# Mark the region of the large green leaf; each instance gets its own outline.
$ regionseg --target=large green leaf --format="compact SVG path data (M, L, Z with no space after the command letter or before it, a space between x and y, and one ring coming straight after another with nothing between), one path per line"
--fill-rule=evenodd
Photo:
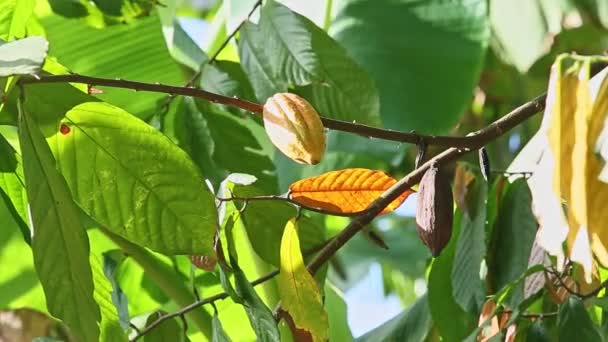
M439 257L433 260L428 278L428 301L431 314L439 333L445 340L452 341L460 341L464 339L475 326L475 317L463 310L455 300L453 296L452 273L456 248L461 227L462 214L457 210L454 220L454 230L450 241Z
M93 298L93 277L89 260L89 244L85 229L80 221L79 210L72 200L69 190L65 181L55 168L55 162L47 144L35 123L29 115L22 112L19 124L21 148L23 155L24 169L26 178L32 225L35 232L32 245L35 266L46 295L49 312L64 321L81 341L97 341L101 332L97 324L101 319L99 307Z
M76 106L69 110L56 128L61 131L48 139L57 157L58 166L65 177L76 200L91 217L110 230L140 244L167 254L190 254L213 255L212 244L217 218L213 196L205 186L199 172L186 154L156 130L123 110L102 102L88 102ZM33 104L32 108L42 108Z
M183 342L185 339L185 334L177 316L166 320L156 328L144 336L143 342L161 342L168 341ZM150 325L160 317L167 313L161 311L157 311L149 315L146 322L146 326Z
M280 267L281 271L278 277L279 291L281 298L281 306L291 318L296 329L305 331L311 337L313 341L324 341L328 339L329 335L329 329L328 316L323 307L320 291L313 277L307 269L303 259L298 236L298 224L295 219L290 219L286 224L281 242L280 253Z
M35 0L5 0L0 3L0 39L5 40L10 40L15 37L23 38L25 35L26 24L32 13L35 5Z
M495 51L507 62L513 65L521 72L525 72L533 65L536 60L549 51L550 46L548 42L561 28L562 13L560 1L544 0L492 0L490 4L490 18L493 35L492 39ZM517 24L513 25L515 19Z
M27 224L28 220L27 209L27 197L21 157L13 148L4 137L0 134L0 196L6 205L20 229L26 242L30 243L30 232Z
M299 86L295 89L310 100L322 116L375 125L380 124L377 93L373 82L363 69L356 64L339 45L323 31L306 18L273 1L270 1L264 6L258 26L248 21L243 27L239 44L240 55L243 66L248 73L259 102L263 102L274 93L286 91L288 86Z
M102 30L93 28L82 22L74 21L52 15L41 18L50 46L50 54L72 71L90 76L127 79L145 82L157 82L180 85L186 82L186 75L168 52L161 30L160 19L156 16L151 16L127 25L116 25ZM131 90L100 87L105 93L97 96L110 103L118 106L140 117L146 118L159 111L166 94L142 92L136 94Z
M94 298L99 306L101 316L101 320L99 324L100 330L100 341L127 341L127 337L124 332L120 324L117 309L112 299L112 286L106 277L102 269L102 264L100 258L95 255L90 255L90 262L92 270L94 287Z
M7 43L0 41L0 77L5 76L18 75L37 74L46 56L48 47L48 42L42 37L29 37Z
M344 298L344 294L330 282L326 280L324 289L325 299L325 310L327 311L329 323L329 341L352 341L353 337L347 321L347 307Z
M570 296L560 307L559 311L557 324L559 333L559 341L579 341L584 342L599 341L603 340L589 314L586 310L582 300L574 296Z
M472 92L477 83L487 43L488 34L487 15L487 0L468 0L446 1L440 0L418 1L397 0L393 1L362 0L345 0L330 28L331 33L373 77L378 88L382 120L386 127L403 130L414 130L426 133L437 133L444 132L456 123L470 101Z
M490 266L495 289L500 289L519 278L528 269L528 264L538 225L532 210L532 198L526 180L520 179L510 185L502 200L494 228L496 242L492 250L494 262ZM514 307L524 299L524 284L520 283L513 291L509 302Z
M379 327L369 332L357 339L358 342L373 341L424 341L431 328L432 321L428 303L427 296L423 295L410 308L383 324Z
M467 194L470 199L467 204L468 210L464 212L460 221L460 234L456 248L452 273L452 283L454 299L466 312L479 312L484 301L485 293L484 283L480 277L480 269L486 253L485 236L487 185L479 175L467 190Z

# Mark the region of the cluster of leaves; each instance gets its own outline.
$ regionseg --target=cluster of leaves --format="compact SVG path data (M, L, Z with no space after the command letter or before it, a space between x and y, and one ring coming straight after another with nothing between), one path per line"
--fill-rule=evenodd
M605 298L594 298L605 275L603 176L597 179L607 155L603 128L607 82L598 77L598 95L590 95L589 83L566 84L573 74L554 70L554 77L563 77L561 113L552 112L548 142L567 177L536 167L537 152L549 151L547 141L532 153L520 153L511 171L534 171L536 180L554 177L562 182L558 191L498 176L488 185L471 163L461 162L452 170L456 209L452 239L440 256L433 259L415 235L414 220L394 212L376 220L371 230L384 236L388 250L381 250L363 236L357 236L333 258L331 265L312 277L304 267L308 258L343 227L346 219L307 212L299 216L295 207L284 201L217 201L281 193L291 189L293 201L342 213L359 212L396 181L376 169L399 175L413 167L411 151L395 143L329 131L326 158L314 167L296 165L273 149L259 120L243 110L190 98L104 87L90 87L64 83L19 84L20 79L73 72L96 77L117 78L181 85L194 78L195 86L214 93L261 103L274 93L290 91L308 99L323 117L427 134L464 133L484 126L506 110L545 90L551 63L561 51L596 53L607 47L608 9L602 0L394 1L361 0L325 1L265 1L252 19L245 16L257 2L225 0L204 11L175 1L129 0L96 1L40 0L0 0L0 221L0 264L7 265L0 276L0 308L33 308L62 320L70 329L47 325L43 333L63 339L120 341L158 323L163 314L190 305L198 298L226 293L227 298L166 320L145 334L145 339L236 340L352 340L342 296L373 263L381 264L385 291L398 294L407 310L360 338L364 340L457 340L496 336L540 337L571 336L595 340L606 334ZM550 221L541 221L541 237L532 204L542 203L537 192L574 205L565 217L564 239L551 240ZM539 124L531 121L517 128L515 133L488 146L494 168L508 167L519 147L509 142L529 139ZM323 187L323 182L347 168L355 175L382 179L382 187L362 189ZM210 36L202 50L187 33L176 15L200 16L210 22ZM227 257L211 271L195 270L187 255L215 256L218 244ZM277 268L280 276L254 288L250 282ZM236 44L222 48L222 43L242 20ZM588 236L582 252L573 254L582 231ZM538 217L560 216L561 208L551 208ZM417 280L428 283L426 294L414 290ZM575 70L589 75L589 59ZM582 270L563 261L570 258L584 266ZM390 205L387 212L396 208L409 192ZM575 132L568 131L570 120L577 120ZM212 61L205 52L220 51ZM595 147L603 159L593 159ZM579 163L571 164L572 150ZM558 258L548 258L542 247Z

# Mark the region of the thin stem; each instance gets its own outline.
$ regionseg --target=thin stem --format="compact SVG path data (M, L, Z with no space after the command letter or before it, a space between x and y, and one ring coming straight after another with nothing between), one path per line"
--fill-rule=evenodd
M495 137L510 129L522 121L510 121L504 122L500 120L473 135L463 137L447 136L423 135L411 132L404 132L396 130L379 128L356 123L321 117L321 120L325 128L352 133L371 138L376 138L404 143L418 144L422 142L427 145L473 149L478 148ZM234 97L230 97L191 87L170 86L158 83L149 83L119 79L99 78L76 74L67 75L44 75L33 77L22 77L19 84L61 83L80 83L90 85L132 89L138 91L158 92L200 98L212 102L240 108L258 115L263 114L263 105ZM525 104L540 109L545 107L541 104L545 99L545 94Z
M166 314L160 317L137 333L130 341L132 342L136 341L157 327L162 323L167 320L175 317L182 316L191 311L201 306L214 303L215 301L224 299L229 296L226 292L222 292L213 296L196 301L189 305L184 307L181 309L172 313ZM265 282L273 278L279 274L279 270L275 270L251 282L251 286L256 286Z

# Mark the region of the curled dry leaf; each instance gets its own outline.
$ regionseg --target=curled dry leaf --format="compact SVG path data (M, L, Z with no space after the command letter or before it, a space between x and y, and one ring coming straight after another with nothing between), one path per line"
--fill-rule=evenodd
M416 216L417 231L421 239L429 248L433 256L437 257L449 241L452 233L453 209L453 197L450 183L440 171L437 165L433 165L425 173L419 185Z
M325 152L326 142L323 125L318 114L311 104L304 99L297 95L289 93L278 93L269 98L266 102L263 108L263 119L265 129L272 143L284 154L291 159L299 163L315 165L320 162Z
M303 206L322 209L329 212L339 214L354 214L364 210L385 191L397 182L394 178L381 171L359 168L341 170L328 172L315 177L304 179L291 184L289 196L292 200ZM388 213L396 209L414 190L407 190L385 208L380 214Z

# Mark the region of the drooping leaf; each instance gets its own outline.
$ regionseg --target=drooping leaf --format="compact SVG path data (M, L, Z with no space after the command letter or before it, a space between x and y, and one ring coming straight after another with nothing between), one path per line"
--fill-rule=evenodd
M380 4L375 0L352 0L343 2L331 24L330 33L374 79L380 98L381 118L386 127L407 131L412 130L428 133L444 132L455 124L470 102L471 94L478 81L489 35L487 0L462 0L446 2L441 0L421 1L391 1ZM441 101L436 101L436 93L441 93Z
M99 306L101 316L101 320L99 324L100 333L99 337L100 341L127 341L127 337L123 329L128 329L128 317L125 318L126 322L126 327L121 325L121 319L114 300L112 284L109 281L103 271L101 261L97 255L90 255L90 262L93 274L94 292L94 298ZM126 303L124 305L126 309Z
M537 229L537 223L532 211L531 195L525 180L520 179L510 185L502 201L495 224L494 231L496 235L495 239L496 243L493 247L494 261L489 267L493 276L494 288L499 289L516 280L528 269L528 264ZM515 308L524 298L524 284L519 284L508 301Z
M21 148L23 154L24 170L26 178L31 217L34 234L32 245L35 266L46 295L49 312L64 321L78 338L84 341L98 341L100 330L97 324L101 320L99 307L93 298L94 285L89 256L89 244L85 229L80 220L80 214L70 195L69 189L63 177L57 172L51 151L35 123L27 113L21 111L19 124Z
M467 312L478 312L484 300L485 292L485 287L483 281L480 277L480 270L486 254L486 245L485 226L487 215L486 205L487 195L487 184L481 177L477 177L467 190L467 195L466 206L467 210L463 212L460 222L460 236L458 237L451 277L452 281L453 293L455 301Z
M27 197L21 157L12 147L4 137L0 134L0 196L13 216L13 218L18 225L21 231L25 241L29 244L31 242L30 233L27 223L29 221L27 211Z
M178 317L173 317L164 321L157 327L148 333L143 337L143 341L148 342L154 342L173 341L180 342L185 341L185 335L181 324ZM148 316L146 323L146 327L147 326L158 319L160 317L166 314L166 312L158 311Z
M433 260L428 278L428 302L432 318L441 336L447 340L462 341L475 326L476 318L469 313L464 311L456 301L453 295L452 274L456 247L460 236L462 214L457 210L454 219L454 230L450 241L439 257Z
M601 341L602 337L599 333L597 328L590 317L581 299L579 299L574 296L570 296L566 302L560 306L557 323L559 334L559 339L566 341L574 340L583 342L590 341Z
M7 41L13 38L24 38L25 34L26 25L33 11L35 3L35 0L8 0L0 2L0 39Z
M212 342L230 342L230 340L223 328L220 320L219 319L218 315L217 314L213 316L212 324L213 332L212 338Z
M375 125L379 124L378 99L373 81L347 54L335 41L308 19L272 0L264 5L258 25L247 22L241 31L241 40L239 44L239 53L244 68L249 75L258 100L262 102L275 93L286 92L288 85L300 86L296 89L308 99L322 116Z
M279 289L281 297L281 306L291 317L296 328L304 331L310 335L313 341L324 341L328 339L329 333L328 317L323 307L320 291L313 277L308 271L303 259L297 232L298 228L297 223L295 219L290 219L286 224L281 244L281 262L280 267L281 271L278 278Z
M112 251L103 254L102 265L103 272L110 286L110 296L117 313L118 319L123 330L128 330L130 321L128 307L128 298L122 290L116 278L116 271L121 262L124 260L124 256L120 250L114 250L114 254ZM112 256L119 253L122 256L118 261Z
M427 295L424 295L417 299L415 303L402 313L383 324L379 327L369 332L356 340L359 342L385 341L424 341L431 328L432 322Z
M238 264L237 254L233 235L231 230L227 230L226 234L228 242L228 252L231 266L234 272L235 288L236 294L244 307L252 327L257 337L257 340L265 342L278 341L280 336L275 319L273 314L259 296ZM238 213L236 212L227 217L227 225L233 225Z
M381 171L358 168L348 169L328 172L318 176L305 179L296 182L291 185L289 195L291 199L301 205L316 208L320 208L333 213L344 214L353 214L364 210L385 191L397 182L394 178ZM389 213L397 208L413 191L407 190L385 208L380 214Z
M197 169L184 152L153 128L123 110L104 103L87 102L71 108L56 127L57 133L48 139L58 159L58 166L65 177L76 200L87 213L98 222L114 232L140 244L168 254L188 254L213 255L213 236L216 224L216 211L213 196L204 184ZM177 184L172 179L180 179Z
M37 74L47 54L48 43L44 37L30 37L10 42L4 42L0 41L0 77L4 76Z
M347 321L347 305L346 305L343 293L329 281L326 280L324 290L325 298L324 302L325 302L324 306L328 316L329 328L329 341L350 341L354 339Z

